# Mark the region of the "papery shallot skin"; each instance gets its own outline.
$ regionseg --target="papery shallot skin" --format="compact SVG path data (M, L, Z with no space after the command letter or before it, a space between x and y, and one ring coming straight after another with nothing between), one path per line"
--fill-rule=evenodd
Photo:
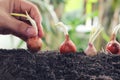
M76 47L74 43L70 40L69 35L66 35L65 41L61 44L60 49L60 53L62 54L67 53L71 53L71 52L75 53L76 51Z
M84 52L87 56L92 56L97 55L97 51L93 44L91 43L89 43L88 46Z
M108 43L106 46L106 51L109 53L116 54L120 54L120 42L119 44L116 40L112 40L109 42Z
M30 38L27 40L27 44L28 50L30 50L32 52L39 52L37 51L41 50L42 45L42 41L41 38L37 37L32 37L34 38Z

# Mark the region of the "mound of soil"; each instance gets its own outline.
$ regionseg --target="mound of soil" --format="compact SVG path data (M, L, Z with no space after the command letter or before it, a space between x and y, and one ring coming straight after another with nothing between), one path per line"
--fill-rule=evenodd
M76 54L71 53L63 55L61 54L57 51L48 51L40 52L35 54L23 49L19 49L15 50L16 49L10 50L8 50L0 49L0 80L120 80L120 56L118 55L107 55L103 53L97 55L93 57L89 57L85 55L81 52L77 52Z

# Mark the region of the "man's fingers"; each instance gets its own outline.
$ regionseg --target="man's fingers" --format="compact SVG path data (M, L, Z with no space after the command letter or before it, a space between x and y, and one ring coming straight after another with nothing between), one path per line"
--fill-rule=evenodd
M34 7L31 7L30 15L36 22L38 30L38 35L39 37L43 37L44 35L43 28L41 24L42 19L38 9L36 6L32 6Z
M31 26L25 23L14 18L11 18L9 21L9 22L7 26L7 28L14 32L18 35L25 36L27 38L32 37L37 35L37 34L34 27Z
M27 1L23 0L19 0L20 2L19 1L20 4L19 5L15 5L16 9L15 8L16 11L25 13L26 10L29 14L35 21L37 25L38 31L38 36L41 37L44 35L43 30L41 23L41 16L39 11L37 7L33 4ZM17 2L17 1L16 0L16 2Z
M44 35L43 28L39 17L37 17L33 20L35 20L38 28L38 35L39 37L43 37Z

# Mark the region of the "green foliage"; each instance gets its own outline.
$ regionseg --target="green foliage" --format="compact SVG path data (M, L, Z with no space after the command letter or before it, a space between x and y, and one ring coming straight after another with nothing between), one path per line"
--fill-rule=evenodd
M24 41L22 40L20 40L17 46L17 48L20 48L24 43Z
M105 31L103 31L102 34L103 39L107 42L111 41L110 40L110 36L107 35Z
M58 7L59 4L61 3L65 3L67 1L65 0L50 0L50 3L54 5L55 8Z
M73 26L74 29L77 25L81 24L85 24L85 16L81 15L80 16L80 11L76 11L68 13L67 13L63 16L62 20L63 22L72 26Z

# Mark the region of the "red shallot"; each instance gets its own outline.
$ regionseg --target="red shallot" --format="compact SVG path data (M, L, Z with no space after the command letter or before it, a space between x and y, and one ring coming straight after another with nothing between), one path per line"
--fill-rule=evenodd
M74 54L76 51L76 47L74 43L72 41L69 36L68 31L66 28L66 24L65 26L62 22L60 22L56 25L59 26L61 26L62 27L64 32L65 38L64 42L61 44L59 49L61 54L73 52Z
M110 42L107 43L106 47L106 51L109 53L116 54L120 54L120 44L117 40L116 42L116 37L117 33L120 28L120 24L116 26L113 31L111 37Z

